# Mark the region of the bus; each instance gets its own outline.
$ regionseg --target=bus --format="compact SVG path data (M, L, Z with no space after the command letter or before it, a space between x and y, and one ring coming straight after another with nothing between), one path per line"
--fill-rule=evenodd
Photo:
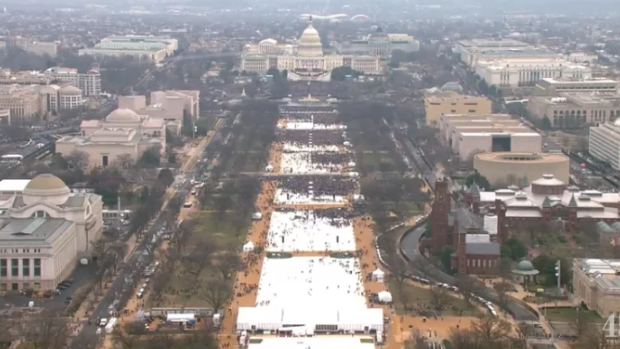
M131 210L121 210L120 213L120 217L119 214L119 210L102 210L102 218L105 220L119 220L117 219L125 220L129 220L130 217L132 212Z
M18 164L22 162L24 157L23 155L17 154L5 154L7 155L2 155L0 158L0 162L7 163L11 163Z

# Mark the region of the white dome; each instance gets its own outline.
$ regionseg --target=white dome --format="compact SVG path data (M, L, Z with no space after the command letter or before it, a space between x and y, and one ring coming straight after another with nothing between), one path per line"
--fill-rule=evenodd
M312 19L311 17L308 26L303 32L299 39L298 56L312 57L321 56L323 55L321 40L319 33L312 25Z
M61 179L51 174L41 174L30 181L23 191L23 197L25 205L33 205L37 203L47 203L55 205L61 205L66 202L70 194L70 190Z
M127 123L140 121L140 116L132 110L125 108L120 108L113 111L106 117L106 121L119 123L127 122Z

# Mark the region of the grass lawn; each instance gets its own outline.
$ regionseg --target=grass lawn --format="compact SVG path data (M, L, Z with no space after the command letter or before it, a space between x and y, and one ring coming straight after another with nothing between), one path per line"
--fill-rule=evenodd
M264 170L266 163L263 159L264 158L263 153L252 152L245 155L241 152L238 152L233 155L231 159L227 163L226 168L226 172L259 172ZM245 156L245 160L243 159Z
M474 306L467 304L463 299L456 297L454 293L448 292L445 296L445 300L442 304L447 308L441 312L441 315L448 316L452 316L459 315L458 311L452 310L450 306L453 305L459 310L463 311L462 316L474 316L480 313L478 309ZM406 283L403 286L403 293L407 295L410 300L409 307L420 308L430 304L433 297L430 290ZM401 301L400 296L397 290L398 288L394 281L390 281L389 284L392 293L394 304L397 314L402 315L413 315L411 314L405 314L404 307Z
M224 251L230 248L236 248L244 242L247 231L247 225L240 230L238 235L234 233L236 230L233 221L240 219L232 212L225 213L222 220L218 220L218 212L201 212L194 215L198 222L197 226L188 243L188 250L190 249L201 241L215 241L220 250ZM207 307L211 306L200 293L200 289L194 294L188 297L178 292L178 291L187 287L197 278L192 274L186 273L180 262L174 267L174 272L167 284L167 292L163 297L163 301L157 304L151 304L149 299L147 303L148 306L155 306L172 307L176 306L199 307ZM210 265L201 271L197 279L204 283L208 283L211 280L219 277L219 272L215 265ZM231 280L231 288L233 279L235 279L234 274Z
M576 308L570 307L546 307L546 316L549 321L556 322L570 322L574 320L577 314ZM588 322L605 322L606 319L603 319L597 312L589 310L585 310L580 308L578 311L584 314ZM545 314L545 310L541 310L542 313Z
M195 216L199 223L198 224L196 230L190 237L189 245L195 245L197 242L207 240L215 240L218 246L224 249L228 247L238 247L244 242L247 231L247 225L241 229L238 235L236 234L235 220L240 218L233 212L228 212L224 213L223 220L218 220L219 212L198 212Z

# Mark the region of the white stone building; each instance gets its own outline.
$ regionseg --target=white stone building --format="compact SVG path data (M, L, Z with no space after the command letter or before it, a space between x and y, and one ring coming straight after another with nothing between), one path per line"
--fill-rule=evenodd
M0 207L3 211L0 215L0 291L30 289L38 290L55 289L57 284L70 276L79 259L89 257L92 251L92 243L98 240L101 236L103 228L101 196L90 193L72 193L62 180L50 174L42 174L29 181L23 190L5 191L0 196Z
M91 69L86 74L78 73L77 69L73 68L55 67L51 67L43 72L44 77L52 81L67 82L82 90L85 96L97 96L102 94L101 86L101 75L99 71L95 69Z
M267 39L262 41L257 45L251 45L247 46L241 60L241 70L257 73L266 73L269 68L276 68L281 71L287 70L289 80L318 80L325 81L330 79L330 74L333 69L344 66L349 66L353 69L371 75L376 75L381 73L378 57L370 56L345 56L337 54L324 54L319 33L313 26L311 18L309 24L300 37L298 45L279 45L275 39Z
M164 120L158 119L152 119L146 115L140 115L128 109L116 109L103 120L86 120L81 123L81 136L66 136L56 141L56 152L66 155L70 154L74 151L79 151L88 154L89 168L110 166L122 156L128 155L136 162L146 150L156 146L161 152L165 152L166 142L166 126Z
M522 59L506 59L500 60L478 61L475 65L475 72L490 85L495 85L499 87L510 87L533 86L539 81L544 78L560 78L587 79L591 77L591 69L584 65L569 62L562 59L536 58L524 58Z

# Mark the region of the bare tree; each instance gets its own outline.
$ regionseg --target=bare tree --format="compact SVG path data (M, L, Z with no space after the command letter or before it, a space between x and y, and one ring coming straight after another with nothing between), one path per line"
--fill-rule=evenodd
M511 340L512 326L509 322L496 316L487 315L479 318L477 321L473 322L471 328L474 334L481 339L483 343L494 344L498 344L498 345L506 343L506 341Z
M518 322L515 329L516 334L513 343L514 349L528 349L528 338L534 334L532 329L532 325L530 325L524 322Z
M220 273L221 277L224 281L230 281L233 276L235 272L239 270L242 262L238 254L233 251L227 251L217 259L216 267Z
M475 290L480 289L480 285L476 280L465 274L459 274L456 279L455 286L459 288L459 292L463 297L463 298L468 305L471 305L471 300ZM484 287L484 285L481 286Z
M119 327L114 330L112 334L112 338L114 349L136 349L142 346L142 341L136 336L132 336L127 334Z
M430 292L431 298L431 305L436 309L438 309L443 306L446 302L448 295L448 289L444 287L440 287L439 285L435 284L431 284Z
M571 329L572 329L578 338L582 338L585 334L593 329L585 313L578 308L576 315L573 320L570 324Z
M102 337L94 333L85 331L84 333L80 333L80 336L74 337L71 341L71 347L83 349L95 349L99 346Z
M45 311L42 316L36 318L31 321L23 321L21 328L21 332L24 339L29 344L31 349L62 349L66 348L69 335L67 320L59 314L51 311Z
M86 172L89 162L89 154L78 150L72 152L65 157L70 168L78 169Z
M207 282L204 288L203 296L204 300L208 302L216 311L220 310L227 301L231 299L233 292L232 285L224 280L218 279Z
M421 333L417 328L413 328L410 332L409 338L404 342L404 349L428 349L430 348L424 337Z
M576 348L601 349L616 349L620 348L620 344L615 340L607 337L608 333L604 330L596 326L591 324L586 332L585 331L573 347Z
M507 305L509 297L508 293L511 289L510 285L506 283L494 283L493 287L498 296L500 305L504 306L505 307Z
M133 158L131 154L124 154L118 155L114 161L113 165L121 169L130 169L134 166L136 162Z

